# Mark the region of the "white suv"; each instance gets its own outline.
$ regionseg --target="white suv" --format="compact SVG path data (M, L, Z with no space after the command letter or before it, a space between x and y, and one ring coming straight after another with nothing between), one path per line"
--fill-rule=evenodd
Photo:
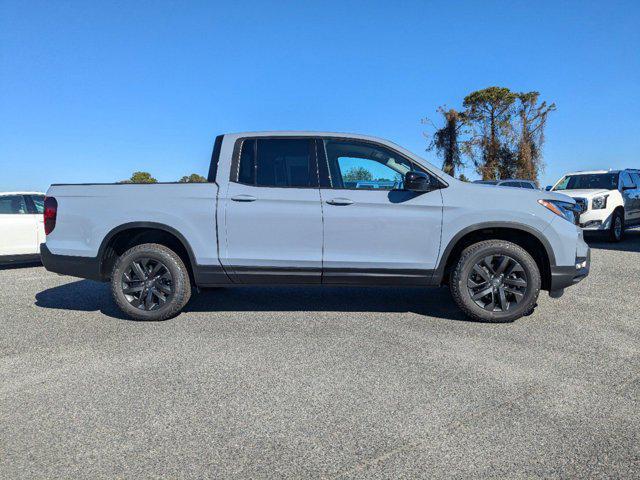
M547 188L567 195L575 199L581 210L579 222L581 227L586 231L598 231L607 232L611 241L617 242L622 240L625 228L640 225L640 170L632 169L624 170L611 170L589 171L570 173L561 178L553 187Z
M35 260L39 259L40 244L45 242L44 221L43 217L44 205L44 194L37 192L0 192L0 264Z

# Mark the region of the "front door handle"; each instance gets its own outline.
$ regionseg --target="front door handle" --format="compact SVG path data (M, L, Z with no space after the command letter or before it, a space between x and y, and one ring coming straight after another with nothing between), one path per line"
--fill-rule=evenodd
M350 205L354 203L354 201L347 198L341 197L337 197L339 198L334 198L327 201L328 204L332 205L341 206L345 206Z
M252 202L257 200L258 199L254 196L246 194L240 194L235 196L231 197L231 200L239 202Z

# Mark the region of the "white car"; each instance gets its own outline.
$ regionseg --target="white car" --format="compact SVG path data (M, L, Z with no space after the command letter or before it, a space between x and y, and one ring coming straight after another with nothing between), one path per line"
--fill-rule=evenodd
M40 256L40 244L46 241L43 216L44 206L44 194L39 192L0 192L0 264L37 260Z
M563 177L550 189L569 196L575 200L581 211L579 222L581 228L586 231L598 231L608 233L610 240L616 242L622 240L625 228L640 225L640 170L632 169L624 170L604 170L569 173Z

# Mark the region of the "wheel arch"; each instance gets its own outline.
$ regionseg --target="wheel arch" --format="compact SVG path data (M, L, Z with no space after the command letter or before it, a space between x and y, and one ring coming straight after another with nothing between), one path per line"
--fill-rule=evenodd
M145 243L158 243L172 249L180 256L188 270L192 281L194 280L194 269L196 265L195 256L189 243L183 235L173 227L160 223L139 221L141 222L129 222L115 227L105 236L98 250L99 270L102 278L108 279L115 262L120 255L133 246Z
M542 290L549 290L551 281L551 267L555 265L555 255L549 242L539 230L524 224L509 222L484 222L466 227L455 235L449 242L445 248L435 271L432 284L442 285L448 282L449 273L455 262L466 247L483 240L496 239L510 241L522 247L530 253L538 265L542 280Z

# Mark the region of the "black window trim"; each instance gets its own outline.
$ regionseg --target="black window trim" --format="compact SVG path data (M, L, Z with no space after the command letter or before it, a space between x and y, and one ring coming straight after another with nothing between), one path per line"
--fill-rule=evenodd
M211 159L211 161L207 178L208 183L215 183L217 175L220 154L223 141L224 135L218 135L215 139Z
M259 188L277 188L310 189L319 189L319 177L317 155L317 148L315 140L317 137L312 136L280 135L272 135L268 136L254 136L240 137L235 142L232 157L229 181L233 183ZM244 141L251 140L271 140L283 140L287 139L294 140L307 140L309 145L310 172L315 174L312 179L312 185L308 186L284 186L262 185L256 185L257 179L254 171L253 184L249 184L244 182L239 181L239 175L241 148ZM257 149L257 141L254 145Z
M392 191L402 191L399 189L363 189L339 187L333 187L330 171L328 163L328 159L324 145L324 140L335 140L348 142L365 143L380 148L388 150L413 165L417 167L417 170L429 175L433 178L440 184L440 188L448 188L448 183L421 164L404 154L393 148L375 141L368 140L350 137L334 136L318 136L316 139L316 147L318 150L322 149L323 160L327 163L326 170L322 170L322 175L328 175L328 178L321 176L320 181L321 188L334 190L371 191L387 192ZM318 154L318 159L321 157Z

